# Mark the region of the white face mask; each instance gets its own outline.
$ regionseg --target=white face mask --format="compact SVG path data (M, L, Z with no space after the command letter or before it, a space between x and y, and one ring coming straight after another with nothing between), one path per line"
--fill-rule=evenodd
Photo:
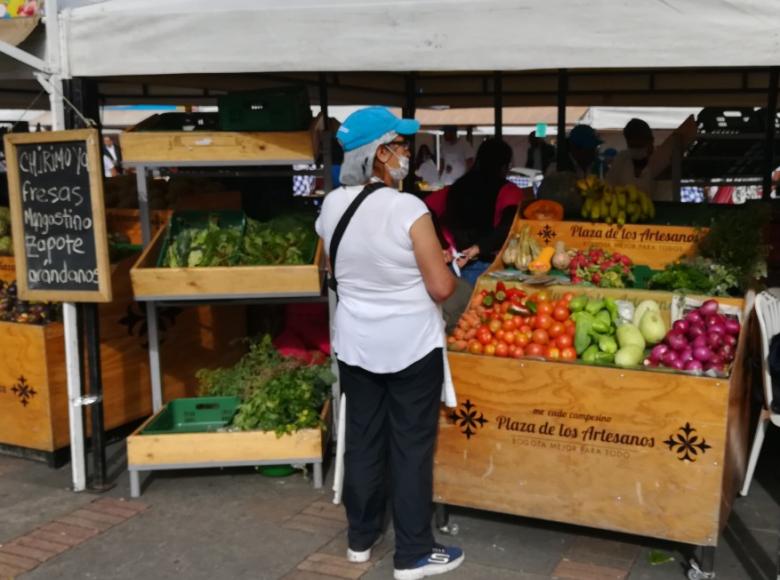
M400 183L404 179L405 179L409 172L410 163L408 157L399 155L392 149L388 148L389 151L398 159L399 167L395 168L388 167L388 171L391 178L395 181Z
M645 159L649 156L647 148L643 147L634 147L628 149L629 152L632 159L636 161L640 161Z

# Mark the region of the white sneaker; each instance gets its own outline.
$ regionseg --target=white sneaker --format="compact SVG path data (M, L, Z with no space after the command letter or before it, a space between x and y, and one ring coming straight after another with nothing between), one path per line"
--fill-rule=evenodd
M418 580L427 577L446 573L455 569L463 563L465 556L463 550L457 547L452 546L448 547L435 545L431 554L420 559L412 568L404 569L394 569L394 580Z
M383 539L383 534L380 534L376 541L372 545L371 547L365 550L361 551L355 551L350 548L347 549L346 557L349 562L358 563L363 563L368 562L371 558L372 548L378 545Z

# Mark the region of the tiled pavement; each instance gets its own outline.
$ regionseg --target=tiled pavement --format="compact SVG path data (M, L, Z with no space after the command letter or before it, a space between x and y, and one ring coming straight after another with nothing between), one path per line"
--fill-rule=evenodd
M342 508L332 505L328 491L316 491L299 475L283 479L268 479L250 470L234 470L166 473L153 478L139 501L121 500L128 493L124 476L117 480L117 487L103 496L68 492L69 469L50 470L43 465L0 456L0 578L18 576L27 579L181 579L243 578L277 580L387 579L392 577L392 531L374 551L373 561L359 566L345 562L345 520ZM665 580L684 579L683 565L690 556L689 548L671 543L471 510L453 510L452 520L460 525L458 535L439 539L463 546L468 559L460 569L446 576L451 580L495 579L500 580ZM749 497L740 499L721 539L716 561L718 580L773 580L780 519L780 470L772 460L773 450L780 447L780 435L772 432ZM667 563L653 566L648 556L654 551L667 557Z

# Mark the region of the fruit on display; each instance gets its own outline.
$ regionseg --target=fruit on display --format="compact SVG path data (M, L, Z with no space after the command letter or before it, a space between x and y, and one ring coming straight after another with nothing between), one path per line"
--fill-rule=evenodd
M584 198L581 210L582 217L597 222L603 222L609 224L615 224L620 227L627 223L636 223L650 219L655 216L655 207L648 194L637 189L634 185L620 186L610 186L595 176L591 175L577 181L577 187Z
M0 207L0 256L13 256L13 250L11 234L11 224L10 211L8 207Z
M556 243L555 252L552 259L552 266L556 269L564 272L568 270L572 257L569 252L566 251L564 243L560 241Z
M562 205L556 202L548 200L536 200L527 206L523 212L523 217L530 220L535 220L558 221L563 220L564 214L564 209Z
M574 347L578 355L581 355L583 361L590 363L612 363L618 347L615 335L619 317L616 302L609 297L602 299L589 298L583 294L572 299L569 304L572 319L575 323Z
M538 274L545 274L551 270L552 266L552 261L555 251L553 248L548 246L541 250L538 256L528 266L529 273Z
M569 274L572 284L579 284L586 283L605 288L621 288L632 285L634 281L632 270L633 262L628 256L616 252L612 253L597 247L590 247L588 250L578 250L571 259L569 266Z
M31 302L18 299L16 282L7 282L0 280L0 321L42 325L60 319L60 305L51 303Z
M649 310L642 315L638 327L645 341L649 345L654 345L660 342L665 338L667 330L666 326L662 318L659 310Z
M519 233L514 234L510 240L508 245L502 256L505 265L524 272L528 270L529 266L540 254L540 249L538 244L533 237L529 226L524 226Z
M738 338L741 328L738 320L720 312L720 304L712 299L704 302L700 307L687 312L683 318L674 322L671 329L666 335L662 343L657 344L650 352L644 363L647 367L662 367L698 373L711 370L717 373L724 373L735 357Z
M519 358L527 356L574 361L577 355L573 345L575 326L574 321L570 319L569 301L574 297L569 292L558 300L553 300L545 290L528 296L526 292L516 287L508 287L502 282L498 282L493 290L482 290L475 295L469 307L460 319L456 328L448 339L448 350L491 356Z

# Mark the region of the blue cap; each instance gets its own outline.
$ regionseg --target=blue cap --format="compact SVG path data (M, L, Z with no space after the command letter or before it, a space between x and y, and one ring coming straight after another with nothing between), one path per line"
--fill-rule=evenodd
M603 142L598 136L595 130L590 126L581 124L572 128L569 134L569 142L582 149L594 149Z
M413 135L420 129L420 123L415 119L398 119L387 107L373 106L358 110L348 116L335 135L346 153L378 139L387 133L393 131L401 135Z

